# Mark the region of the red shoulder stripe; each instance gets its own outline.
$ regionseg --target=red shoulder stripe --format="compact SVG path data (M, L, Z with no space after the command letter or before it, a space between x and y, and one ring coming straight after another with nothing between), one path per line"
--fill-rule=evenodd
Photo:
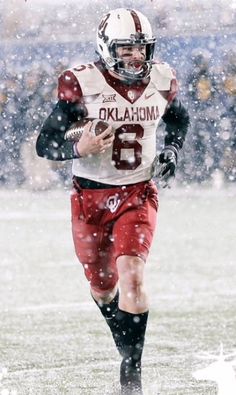
M67 70L63 73L62 73L58 80L58 98L59 100L63 100L71 102L74 102L81 101L83 95L79 82L75 76L70 70Z
M176 96L178 92L178 83L176 79L172 79L171 82L169 94L167 99L168 101L168 103L172 102Z

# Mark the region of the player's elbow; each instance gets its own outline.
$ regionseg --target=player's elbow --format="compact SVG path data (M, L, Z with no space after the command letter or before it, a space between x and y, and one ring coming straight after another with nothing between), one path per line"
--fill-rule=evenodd
M181 123L184 127L188 128L190 125L190 116L187 108L182 105L181 107L181 111L180 115Z
M39 157L44 157L44 152L40 139L41 141L40 136L38 136L36 143L35 150L36 148L36 152Z
M44 158L49 159L49 151L48 146L45 141L45 138L41 135L39 135L36 142L36 147L35 145L36 152L38 156Z

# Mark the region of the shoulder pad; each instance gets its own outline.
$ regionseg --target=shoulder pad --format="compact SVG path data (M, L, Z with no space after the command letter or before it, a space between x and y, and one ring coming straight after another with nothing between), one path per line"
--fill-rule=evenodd
M106 81L105 80L104 76L102 74L95 65L94 63L88 63L90 64L79 65L71 69L71 71L75 76L79 82L82 91L84 96L90 95L94 95L100 93L102 88Z
M151 75L150 73L151 79L151 80L156 86L158 90L170 90L171 86L171 82L176 79L175 73L173 69L166 63L162 62L164 63L156 63L152 66Z

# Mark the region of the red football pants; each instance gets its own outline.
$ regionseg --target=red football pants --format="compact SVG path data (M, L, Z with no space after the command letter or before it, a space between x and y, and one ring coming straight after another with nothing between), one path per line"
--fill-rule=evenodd
M116 265L116 258L122 255L135 256L141 257L145 262L148 255L156 223L156 219L158 206L157 191L155 184L151 181L139 183L135 185L124 187L116 187L109 189L89 189L73 190L71 197L72 223L72 231L76 254L83 266L86 277L92 288L99 290L108 290L114 287L118 279L118 275Z

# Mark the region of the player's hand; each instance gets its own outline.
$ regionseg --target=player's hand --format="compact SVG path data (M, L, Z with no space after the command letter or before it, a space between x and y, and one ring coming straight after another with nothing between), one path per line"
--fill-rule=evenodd
M171 184L175 176L176 166L177 166L178 154L178 149L175 147L171 145L165 147L162 151L159 156L157 156L154 160L152 168L152 176L158 178L160 183L163 188L170 187Z
M97 136L91 131L92 123L93 122L89 122L85 125L83 133L80 139L76 144L76 148L79 153L81 157L83 157L95 154L103 153L109 148L110 148L114 140L114 134L111 126L110 126L99 135Z

